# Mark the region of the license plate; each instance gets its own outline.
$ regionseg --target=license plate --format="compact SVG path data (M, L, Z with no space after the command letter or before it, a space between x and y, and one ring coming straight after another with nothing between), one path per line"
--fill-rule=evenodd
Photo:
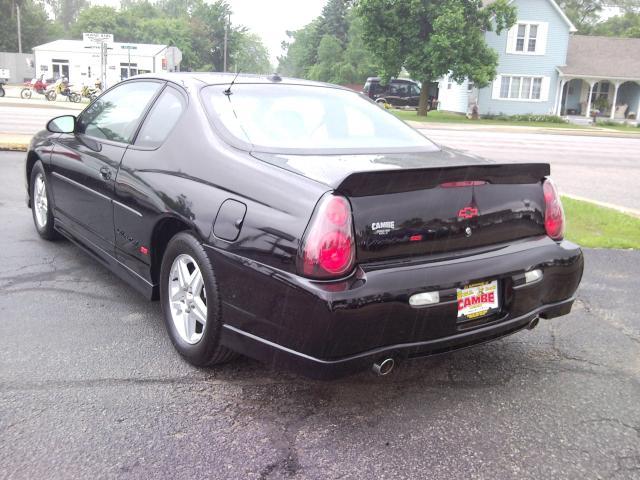
M470 285L461 289L457 289L458 312L457 317L464 319L475 319L495 312L499 307L499 302L498 281L491 281Z

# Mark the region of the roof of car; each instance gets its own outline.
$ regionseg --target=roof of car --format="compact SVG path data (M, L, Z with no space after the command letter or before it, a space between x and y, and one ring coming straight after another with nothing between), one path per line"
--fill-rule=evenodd
M236 73L210 72L163 72L161 73L153 73L138 75L134 78L155 78L162 79L178 83L183 83L211 85L231 83L236 76ZM235 83L239 84L246 83L303 85L329 87L344 89L338 85L302 79L286 77L282 77L276 74L265 75L257 74L241 74L238 74Z

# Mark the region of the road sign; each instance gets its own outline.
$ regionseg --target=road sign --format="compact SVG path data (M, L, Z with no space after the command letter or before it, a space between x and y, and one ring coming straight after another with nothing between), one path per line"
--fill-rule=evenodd
M123 49L132 50L136 50L137 48L137 46L131 45L121 45L122 50Z

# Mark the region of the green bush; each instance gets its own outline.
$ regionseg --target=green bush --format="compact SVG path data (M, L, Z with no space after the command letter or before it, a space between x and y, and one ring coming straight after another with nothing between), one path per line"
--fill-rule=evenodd
M596 121L597 125L606 126L619 126L620 124L620 123L610 120L601 120L599 119Z
M531 122L554 123L558 124L567 123L566 120L561 117L553 115L535 114L526 114L508 115L501 113L497 114L487 114L482 116L483 119L504 121L517 122Z

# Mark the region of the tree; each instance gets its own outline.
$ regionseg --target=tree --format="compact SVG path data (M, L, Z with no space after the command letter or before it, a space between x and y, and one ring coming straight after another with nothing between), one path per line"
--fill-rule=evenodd
M88 6L87 0L47 0L53 12L56 22L63 28L64 32L68 34L83 8Z
M291 41L284 43L285 55L279 58L279 72L285 75L341 84L362 83L369 76L376 74L378 70L376 59L365 47L362 35L362 20L354 14L353 9L340 9L352 3L346 1L328 2L322 14L304 28L294 32L287 32ZM330 33L332 26L345 25L340 27L335 27L337 34ZM345 16L338 21L336 11ZM344 29L346 33L341 33Z
M0 51L14 52L18 51L17 19L16 12L16 4L20 6L21 20L21 32L22 48L23 52L28 52L35 46L48 42L52 37L56 30L46 13L43 3L31 0L16 1L10 0L0 0L0 11L4 12L0 17Z
M590 33L596 35L640 38L640 14L638 13L627 12L624 15L612 17L605 21L597 24L594 26Z
M387 81L405 68L413 78L422 82L422 88L417 115L427 116L428 85L434 80L448 74L456 81L461 82L467 78L480 87L486 86L496 75L498 56L484 41L484 32L495 30L497 34L510 27L516 22L516 9L505 0L498 0L483 8L481 0L403 0L360 0L356 11L363 21L363 38L365 43L376 56L380 64L382 80Z
M257 35L251 33L247 33L240 36L234 52L231 56L231 64L234 70L244 73L250 73L265 74L272 73L272 67L269 58L269 52Z
M580 33L588 33L593 25L598 22L604 6L609 3L604 0L559 0L558 4L576 27Z

